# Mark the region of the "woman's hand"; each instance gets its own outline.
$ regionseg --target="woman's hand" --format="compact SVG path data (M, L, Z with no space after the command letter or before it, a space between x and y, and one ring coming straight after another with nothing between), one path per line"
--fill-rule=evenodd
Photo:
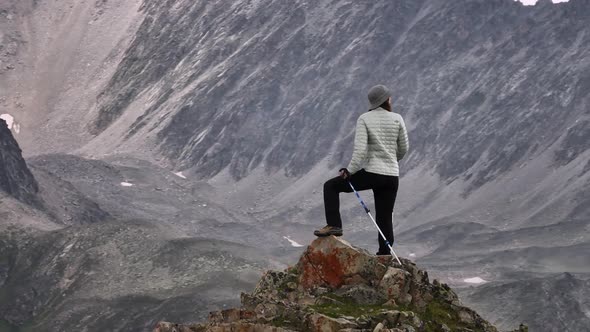
M339 170L339 176L344 179L346 179L350 177L350 173L349 172L346 168L343 168Z

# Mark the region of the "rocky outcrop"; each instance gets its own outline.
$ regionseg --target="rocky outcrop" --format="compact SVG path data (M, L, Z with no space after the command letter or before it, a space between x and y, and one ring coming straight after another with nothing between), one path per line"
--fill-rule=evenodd
M0 190L5 192L23 202L31 204L39 204L39 200L37 196L39 189L38 184L22 156L22 152L17 142L14 138L5 121L0 118Z
M207 323L184 325L165 322L158 323L153 332L224 331L274 332L299 331L473 331L496 332L496 328L482 318L474 311L462 305L457 296L448 286L437 281L430 282L427 273L421 270L411 261L402 258L402 266L395 262L389 257L376 257L335 237L316 239L305 251L295 266L284 271L269 271L265 273L252 293L242 293L241 298L242 308L212 312Z

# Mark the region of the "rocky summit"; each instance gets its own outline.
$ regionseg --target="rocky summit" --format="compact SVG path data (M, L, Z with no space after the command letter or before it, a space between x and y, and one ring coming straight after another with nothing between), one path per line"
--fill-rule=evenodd
M184 325L159 321L153 332L235 331L270 332L301 331L477 331L494 332L498 330L472 310L462 305L454 291L447 285L434 280L430 282L427 272L420 270L411 260L401 259L402 266L388 256L374 256L363 250L352 246L344 240L331 236L317 239L306 249L295 266L282 271L269 271L264 274L252 293L241 293L241 307L210 313L208 322ZM526 327L522 326L518 331L527 331Z

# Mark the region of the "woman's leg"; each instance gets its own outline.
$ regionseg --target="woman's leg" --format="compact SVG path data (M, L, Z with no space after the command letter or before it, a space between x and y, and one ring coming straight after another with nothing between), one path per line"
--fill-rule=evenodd
M342 227L341 217L339 209L339 193L344 192L350 193L352 190L347 180L340 177L335 177L324 183L324 202L326 221L329 226L338 227ZM366 190L371 188L367 173L363 169L350 176L350 181L357 191Z
M377 224L391 245L393 245L394 237L392 221L392 217L399 183L398 177L388 176L383 176L382 174L381 185L373 189L375 202L376 216L376 220ZM378 254L389 254L390 251L380 234L378 234L379 248Z

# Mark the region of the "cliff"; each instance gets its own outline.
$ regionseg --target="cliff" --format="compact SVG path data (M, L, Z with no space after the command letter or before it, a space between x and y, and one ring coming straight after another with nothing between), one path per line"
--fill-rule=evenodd
M8 194L23 202L28 203L38 204L39 202L37 195L39 188L38 184L22 156L22 152L17 142L14 138L5 121L0 118L0 190L4 191Z

